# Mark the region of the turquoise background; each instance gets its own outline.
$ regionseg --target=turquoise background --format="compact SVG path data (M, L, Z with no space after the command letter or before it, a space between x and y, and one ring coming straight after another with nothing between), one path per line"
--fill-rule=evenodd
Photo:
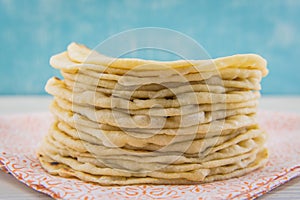
M121 1L114 0L110 1L96 1L91 0L83 1L35 0L0 0L0 94L45 94L44 86L48 78L59 73L48 65L50 56L64 50L69 43L73 41L85 44L92 48L108 37L128 29L151 26L169 28L179 31L193 38L202 45L212 57L225 56L238 53L257 53L268 59L270 74L263 82L263 94L279 94L300 95L300 61L300 1L296 0L254 0L250 1L246 0L226 1L217 0L209 1L177 1L171 0L139 1L135 0Z

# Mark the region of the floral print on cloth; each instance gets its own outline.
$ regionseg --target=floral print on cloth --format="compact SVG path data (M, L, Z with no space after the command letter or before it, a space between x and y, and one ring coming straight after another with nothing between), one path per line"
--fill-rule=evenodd
M300 175L300 115L264 111L259 113L259 122L262 128L266 130L269 134L267 145L270 152L270 158L265 168L254 171L244 176L223 181L219 181L206 184L190 185L151 185L121 186L105 187L85 182L75 179L68 179L50 175L43 170L36 156L36 150L40 142L51 124L52 118L49 113L23 114L4 116L0 116L0 169L4 170L12 175L20 181L34 189L59 199L122 199L126 198L143 199L248 199L252 199L259 196Z

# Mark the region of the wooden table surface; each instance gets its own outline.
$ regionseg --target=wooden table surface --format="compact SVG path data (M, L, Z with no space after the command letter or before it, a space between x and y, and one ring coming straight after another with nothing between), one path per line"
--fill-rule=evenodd
M52 98L48 96L0 96L0 114L24 113L28 113L44 111L48 111L48 106ZM24 184L18 181L11 175L7 174L0 170L0 199L49 199L51 198L30 188ZM263 96L260 103L260 109L266 110L286 112L300 113L300 96L296 97L276 96ZM260 199L300 199L300 177L298 177L260 197Z

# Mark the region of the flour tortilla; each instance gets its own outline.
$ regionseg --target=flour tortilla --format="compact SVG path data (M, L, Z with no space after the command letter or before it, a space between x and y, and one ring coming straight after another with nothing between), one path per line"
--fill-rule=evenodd
M199 137L205 135L222 133L227 130L231 130L236 129L247 126L254 125L257 123L254 115L238 115L225 118L227 119L216 120L211 123L203 124L198 125L190 127L177 129L176 128L166 129L149 129L141 128L143 129L130 128L126 129L103 124L96 123L81 115L72 112L62 111L58 109L51 109L51 112L61 121L65 122L70 125L74 127L82 126L105 131L125 131L131 135L138 137L149 137L154 134L179 135L189 135L197 133Z
M73 148L74 142L72 142L65 144L69 139L64 139L56 136L61 134L53 132L46 136L42 148L55 149L62 155L76 157L84 159L96 159L104 163L130 169L134 164L139 163L143 163L148 166L153 166L149 164L152 163L157 165L161 165L165 166L167 164L201 163L224 158L227 156L231 156L238 155L263 146L266 138L266 135L263 131L260 135L252 133L257 132L257 130L253 131L255 132L251 131L250 137L243 135L236 139L232 139L221 145L215 145L205 151L205 155L202 153L198 153L193 156L184 153L172 152L166 154L161 152L161 153L154 152L154 153L145 155L145 153L140 150L140 152L136 151L136 155L131 154L134 151L120 155L101 155L90 152L90 148L87 147L85 142L84 146L77 148L82 148L82 150L78 151ZM114 151L117 149L112 149L106 148L106 151ZM119 149L120 153L124 150Z
M87 90L92 91L104 93L108 96L112 95L118 97L127 99L142 98L142 99L149 98L168 98L173 97L178 94L192 92L203 92L222 93L226 93L234 91L240 91L243 89L237 88L225 88L221 86L213 85L197 84L189 85L185 85L173 88L167 88L156 91L146 90L140 90L138 89L133 91L127 90L122 90L112 89L101 87L89 85L80 82L67 79L64 79L64 84L65 82L66 87L76 92L83 92ZM259 84L256 88L251 88L247 90L257 90L261 89Z
M234 103L230 103L224 104L220 103L212 105L210 104L203 104L199 105L195 104L172 108L155 108L148 109L130 110L124 109L114 108L115 111L121 112L133 115L140 115L161 116L177 116L191 114L198 112L211 112L221 110L230 110L246 108L257 108L258 104L258 100L250 100L250 101ZM92 110L97 110L102 109L94 106L92 106L81 104L73 103L66 100L58 97L54 97L54 99L58 104L59 106L68 110L72 110L72 105L81 106L89 106ZM71 106L69 105L72 104Z
M233 138L238 133L216 137L207 138L189 141L171 143L167 146L159 146L151 144L146 145L140 148L135 148L128 145L121 148L116 146L112 143L106 146L104 146L102 142L98 140L98 145L96 140L92 143L87 142L83 140L79 137L77 139L71 137L67 134L56 127L51 128L48 133L56 140L65 145L70 147L77 151L81 152L85 152L89 151L89 147L91 147L91 151L103 151L102 153L113 151L114 155L122 154L126 154L126 153L134 155L139 155L139 153L147 155L159 155L164 153L173 152L178 152L188 154L196 154L200 152L203 152L214 145L220 145L225 142ZM107 146L111 147L111 149L107 147ZM99 155L97 152L95 155ZM156 147L158 149L153 149Z
M187 68L185 70L178 68L173 68L166 70L165 66L163 70L157 70L153 69L150 71L145 71L127 70L112 68L101 65L73 62L69 57L67 52L63 52L52 57L50 61L52 66L61 70L65 72L76 74L76 73L81 72L93 77L99 78L99 74L126 75L126 76L137 77L137 78L142 77L142 78L149 77L168 77L176 75L184 76L185 75L190 74ZM196 73L201 72L202 76L206 78L212 75L220 75L224 79L233 79L233 74L238 74L239 77L244 78L255 76L261 76L261 73L257 73L258 69L237 68L233 65L220 70L201 71L196 71ZM119 80L116 77L115 80Z
M220 133L215 132L214 134L201 135L195 134L197 135L179 135L175 136L165 135L155 135L147 137L135 137L135 136L122 131L104 131L87 127L76 125L76 127L73 127L68 124L64 122L58 121L56 126L60 130L74 138L83 140L93 144L99 144L110 147L112 146L123 147L127 145L134 147L143 147L147 145L152 144L159 146L163 146L168 145L175 142L182 142L213 137L219 137L225 135L236 134L240 134L248 130L254 126L245 127L234 130L224 131Z
M168 151L185 151L185 153L193 154L198 152L200 148L205 149L209 148L214 145L219 145L226 141L231 139L239 134L242 134L242 132L236 131L226 135L212 137L208 137L197 139L191 138L190 140L186 140L182 141L177 137L172 138L166 145L159 145L151 143L143 142L144 138L134 138L136 139L128 138L121 138L118 140L109 140L109 138L101 137L94 137L87 134L83 132L76 131L68 129L68 127L60 125L58 126L57 124L50 129L58 138L66 138L66 140L70 137L75 140L81 140L96 145L109 147L113 148L122 147L129 150L138 150L142 149L144 151L158 151L162 152L164 146L168 145Z
M166 166L170 169L170 168L173 170L166 173L161 167L154 167L154 169L141 170L121 169L112 169L108 166L104 167L100 167L97 165L90 163L82 163L68 156L61 156L55 149L47 150L46 155L59 162L68 165L77 170L82 171L96 175L109 175L114 176L137 177L143 177L147 176L159 178L164 178L168 175L168 178L179 178L174 174L178 173L182 176L187 179L193 179L190 173L197 174L196 171L207 172L204 174L208 174L212 175L211 171L217 171L216 167L220 173L222 167L223 169L223 173L231 172L237 168L227 168L228 172L224 168L224 166L229 165L239 165L239 167L244 167L255 160L256 155L260 149L256 149L246 153L231 157L227 157L222 159L208 162L204 162L200 164L170 165Z
M204 123L208 123L215 120L222 119L230 116L239 115L246 115L251 114L256 112L257 108L253 107L242 108L227 110L220 110L212 112L202 112L202 111L191 114L184 115L180 116L174 116L166 118L166 116L153 116L145 114L137 115L130 114L116 110L106 109L96 109L92 107L85 106L81 106L76 104L71 104L70 102L61 100L57 98L50 107L52 109L57 109L57 112L74 112L86 117L92 121L113 126L128 128L174 128L187 127Z
M257 149L263 145L265 139L264 134L258 135L253 133L259 130L253 130L249 132L252 137L248 138L246 133L239 136L238 135L239 139L234 138L234 139L227 141L220 145L216 144L212 149L210 154L204 158L204 159L200 157L196 158L187 158L183 159L185 154L179 155L174 155L182 160L190 162L201 163L201 167L208 167L206 168L216 167L214 163L220 166L220 164L228 165L231 159L227 162L225 164L216 158L226 158L231 157L234 155L239 155L243 152L248 152ZM71 139L63 133L59 131L53 127L52 132L50 129L50 135L47 136L45 141L42 147L47 148L55 152L59 150L59 153L64 156L81 157L83 156L88 157L95 158L95 156L99 159L106 158L102 156L98 157L98 154L91 154L85 150L90 150L86 147L87 143L83 141L82 146L75 144L76 139ZM112 160L121 161L122 159L122 166L129 164L131 166L126 168L131 169L134 164L126 157L134 157L131 155L124 154L124 155L114 158L109 155L111 157L108 159L111 163ZM153 159L149 160L149 156L147 157L143 156L141 157L137 157L133 160L134 162L138 161L143 163L146 162L149 164ZM152 158L160 158L156 164L157 166L160 162L167 160L163 157L171 156L171 154L166 154L160 153ZM71 150L75 148L81 148L81 150ZM224 144L227 148L223 148ZM99 149L103 147L98 146ZM111 151L115 151L112 148ZM106 149L109 151L109 148ZM67 146L70 145L70 147Z
M120 80L126 79L124 77L118 81L112 80L108 80L101 78L97 78L81 74L74 75L63 72L61 72L62 76L66 79L70 80L76 83L78 82L84 84L91 86L98 87L109 88L109 89L125 91L144 90L157 91L166 88L175 88L181 86L191 86L188 88L190 92L193 90L192 85L199 84L206 85L209 89L209 85L222 87L226 88L229 87L241 89L251 89L256 90L260 89L260 85L261 77L251 77L243 79L229 80L225 80L217 76L213 76L207 79L203 80L197 77L194 78L194 80L189 81L183 78L178 77L172 78L174 79L164 78L161 80L157 80L153 78L149 78L149 82L142 80L138 82L133 82L132 84L122 85Z
M144 177L133 177L115 176L99 175L95 175L70 168L69 166L64 164L58 163L54 160L46 156L41 153L39 155L39 159L44 169L45 169L50 173L54 175L59 175L63 177L76 177L80 179L85 181L97 183L103 185L120 185L143 184L193 184L203 182L209 182L217 180L222 180L243 175L261 167L265 165L268 155L267 149L264 149L256 155L255 161L251 163L247 166L236 170L230 173L222 173L209 176L205 176L204 177L205 173L201 174L194 172L194 176L188 176L194 178L192 177L196 176L201 179L191 181L183 178L179 179L177 178L171 179ZM204 171L208 174L210 172Z
M268 71L266 68L266 61L259 56L251 54L245 55L239 55L228 57L222 58L212 61L202 61L203 65L197 65L197 67L179 68L172 68L172 70L165 70L168 69L166 65L162 65L164 69L158 69L152 66L148 63L148 67L152 69L145 71L136 70L131 68L131 70L108 67L102 64L93 64L85 62L85 59L76 59L76 50L73 49L79 46L75 44L71 44L69 48L74 48L69 52L65 52L52 56L50 60L50 64L55 68L68 72L75 73L80 69L87 69L96 71L102 73L106 73L117 74L121 75L126 74L133 76L140 77L147 77L160 76L165 77L178 74L184 75L193 72L200 72L202 73L207 71L210 72L216 69L214 64L218 65L217 68L218 70L222 69L231 68L256 69L261 70L263 76L267 75ZM88 49L88 53L85 53L85 57L86 55L91 53ZM69 54L73 54L73 56L69 56ZM191 62L187 61L189 64ZM80 60L84 62L80 62Z
M87 104L97 106L104 108L112 108L135 109L141 109L155 107L159 105L165 108L172 107L177 107L186 105L197 104L227 103L235 103L258 99L260 96L260 92L245 91L237 92L233 92L226 94L213 94L208 92L194 93L188 93L177 95L177 100L171 99L146 99L148 100L135 99L132 101L116 97L111 98L107 96L103 93L97 92L87 91L79 93L72 92L71 90L67 89L65 84L60 80L56 78L51 78L48 82L46 86L46 91L51 94L67 100L71 102L75 102L79 104Z
M233 144L235 144L246 139L257 137L264 134L260 129L253 129L249 130L245 133L238 135L234 134L217 137L207 138L185 142L177 142L168 146L164 146L160 149L156 151L148 151L145 147L135 150L126 148L114 147L109 148L105 146L97 144L92 144L88 142L78 139L73 138L61 131L56 127L52 127L49 131L49 137L52 137L60 143L70 148L83 153L87 152L91 153L95 155L104 156L121 155L144 156L157 156L165 154L172 155L181 155L183 152L185 155L196 156L204 156L208 154L212 153L225 148Z
M113 81L105 80L101 80L93 78L87 77L85 78L81 76L73 76L63 73L65 83L68 88L73 89L80 90L80 86L84 89L89 89L89 90L102 92L108 94L118 95L122 92L128 96L130 91L134 95L136 95L132 97L143 97L138 95L140 94L146 96L145 92L151 92L148 94L149 98L155 98L172 96L183 93L192 92L201 92L209 91L213 93L223 93L232 91L255 90L260 90L261 88L260 82L257 78L234 80L222 80L217 77L213 77L204 81L195 81L186 83L172 82L168 82L161 84L151 84L128 86L124 86L120 85ZM160 94L156 94L157 91Z
M79 63L84 63L100 65L104 66L108 66L112 68L141 71L147 71L160 70L182 68L190 68L192 67L191 71L196 71L200 72L211 71L218 69L218 70L230 67L242 68L251 69L256 69L261 70L263 75L267 75L266 62L263 58L258 55L252 54L237 55L214 59L215 60L183 60L167 62L162 62L149 60L135 59L131 59L123 58L125 59L107 57L95 51L89 49L83 45L80 45L75 43L71 43L67 49L68 56L71 61Z
M74 74L67 73L62 71L62 75L65 77L69 77L73 76L72 80L80 81L81 79L84 84L89 79L112 81L121 85L124 86L144 85L151 84L162 84L169 82L179 82L181 83L197 81L201 81L205 82L213 77L219 78L219 84L222 85L222 80L236 80L251 79L253 78L259 80L262 78L261 71L257 70L238 69L230 68L224 70L212 72L198 73L192 73L183 75L179 74L167 76L167 77L163 76L153 77L136 77L125 74L121 76L120 75L101 73L91 70L87 70L83 69L78 72Z

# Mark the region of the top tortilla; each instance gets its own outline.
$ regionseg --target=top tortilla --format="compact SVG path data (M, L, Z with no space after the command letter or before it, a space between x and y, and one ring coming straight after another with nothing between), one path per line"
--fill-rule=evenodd
M166 61L159 61L138 59L126 58L114 58L103 55L82 45L74 43L71 43L68 47L66 52L53 56L50 60L50 64L55 68L63 70L75 70L81 67L85 67L92 68L96 71L98 67L102 72L104 67L113 68L123 70L148 71L153 71L171 69L178 69L180 70L188 68L190 73L197 72L202 72L213 71L222 69L227 68L238 68L253 69L260 70L265 77L268 73L268 69L266 67L267 63L265 59L258 55L254 54L241 54L209 60L188 60Z

